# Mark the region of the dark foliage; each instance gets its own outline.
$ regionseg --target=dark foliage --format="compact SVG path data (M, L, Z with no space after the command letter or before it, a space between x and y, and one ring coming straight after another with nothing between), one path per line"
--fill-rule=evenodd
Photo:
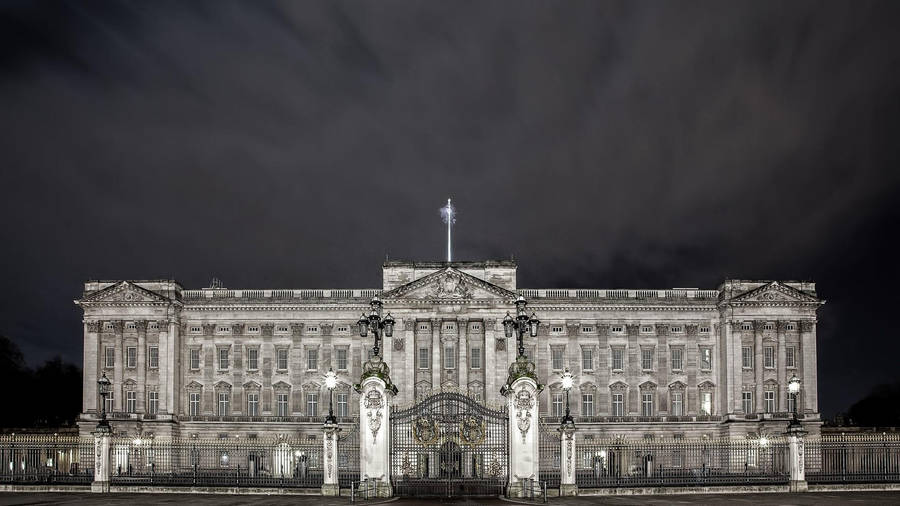
M870 427L895 427L900 426L900 381L895 383L876 386L868 395L851 406L848 415L855 425Z
M0 382L6 386L6 408L0 411L0 427L59 427L72 425L81 409L82 387L82 376L80 368L57 357L46 362L39 367L33 370L26 366L23 355L18 346L5 336L0 335Z

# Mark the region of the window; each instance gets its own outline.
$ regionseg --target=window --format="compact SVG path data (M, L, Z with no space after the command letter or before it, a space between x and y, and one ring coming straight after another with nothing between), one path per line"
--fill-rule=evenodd
M710 371L712 362L712 350L709 348L700 348L700 369L704 371Z
M563 416L563 400L564 394L560 393L553 393L552 400L552 416Z
M769 330L774 330L774 325L770 323L766 323L765 325L764 323L764 330L771 331Z
M749 346L743 346L742 349L742 368L747 369L753 369L753 348Z
M482 330L481 329L481 324L479 323L475 323L471 324L471 330L476 331Z
M770 346L765 346L763 352L764 350L764 368L775 368L775 351L774 347Z
M230 393L226 392L218 392L218 416L227 416L229 413Z
M150 346L148 349L148 367L152 369L158 368L158 360L159 356L158 351L158 346Z
M136 347L126 347L126 368L135 368L137 359L136 352Z
M197 326L194 326L190 327L190 333L197 334L199 334L201 331L201 327Z
M114 392L110 391L106 397L106 405L105 410L108 412L113 412L114 410Z
M134 330L136 329L136 325L134 322L130 322L126 324L126 329L130 330Z
M788 323L786 326L786 330L791 331L795 330L795 327L793 323Z
M247 350L248 358L248 370L258 370L258 366L259 350L258 348L250 348Z
M231 327L229 326L220 326L219 325L218 330L220 333L230 333L231 331Z
M552 369L557 370L562 370L564 367L564 348L560 347L551 347L551 363Z
M306 393L307 407L307 416L317 416L318 398L318 393Z
M672 391L671 394L671 414L675 416L681 416L684 414L683 405L683 393L680 391Z
M226 348L218 348L218 368L221 370L227 370L229 365L229 350Z
M307 326L306 329L307 329L307 333L313 334L318 332L318 327L316 326Z
M470 353L470 369L481 369L481 348L471 348Z
M284 348L277 349L277 370L286 370L288 367L288 349Z
M594 403L593 394L582 394L582 416L594 416Z
M703 334L707 334L710 333L710 327L708 326L700 326L699 329L699 333Z
M114 330L115 328L114 323L112 322L106 322L104 325L104 329L107 330Z
M560 334L563 332L563 327L561 326L552 326L551 328L551 332L553 333Z
M288 393L278 393L276 397L276 416L284 417L288 415Z
M115 351L113 347L105 347L105 368L113 368L115 365Z
M129 413L136 413L136 391L126 391L126 411Z
M673 333L680 333L683 331L683 327L679 326L671 326L670 328L670 332Z
M745 414L749 414L755 412L753 401L753 391L742 391L742 408Z
M589 333L593 332L593 327L587 326L583 326L581 330L582 330L583 333Z
M336 332L339 333L348 333L349 331L349 326L344 325L340 325L336 327Z
M642 416L648 417L653 415L653 393L647 392L641 394L641 410Z
M672 371L679 371L683 370L683 348L671 348L671 367Z
M653 349L642 348L641 353L641 362L642 370L652 370Z
M248 394L248 407L247 414L250 416L259 416L259 393L253 392Z
M428 323L421 323L418 325L418 329L427 331L429 327Z
M452 323L445 323L444 328L444 330L451 331L455 330L455 325Z
M317 364L318 354L318 350L312 348L307 350L307 356L308 362L307 366L308 370L317 370L318 368Z
M152 392L148 392L147 407L147 413L153 415L158 414L158 401L159 399L158 392L154 391L150 391Z
M641 327L641 332L644 333L652 333L653 331L653 326L647 325Z
M200 413L200 393L194 392L189 394L189 416L198 416Z
M765 413L774 413L776 408L775 407L775 391L771 390L764 391Z
M159 328L159 323L157 322L152 322L150 323L148 328L152 330L158 330Z
M455 353L455 346L446 346L444 349L444 365L445 369L455 369L455 365L456 360Z
M615 371L622 371L624 364L624 348L612 348L612 369Z
M620 393L612 393L612 416L617 416L619 417L624 416L624 394Z
M582 369L586 371L593 370L593 349L585 346L582 350Z
M795 347L790 346L785 348L785 366L788 368L796 368Z
M616 333L622 333L623 331L623 327L621 326L612 326L611 328L611 332Z
M277 328L277 332L282 333L287 333L289 330L290 329L286 326L280 326Z
M428 348L419 348L418 353L418 369L429 369L429 362L430 354Z
M348 404L348 393L337 393L336 396L336 404L337 408L336 412L336 416L341 417L349 417Z
M707 415L707 416L712 414L712 392L708 391L700 391L700 415Z
M788 393L787 400L787 409L789 413L794 413L795 409L796 397L797 394L794 394Z
M259 333L260 329L260 327L258 326L249 326L248 329L248 333L255 334L255 333Z
M752 324L750 323L746 323L746 322L741 324L741 330L752 330Z
M347 370L347 348L337 348L336 351L336 364L338 370Z

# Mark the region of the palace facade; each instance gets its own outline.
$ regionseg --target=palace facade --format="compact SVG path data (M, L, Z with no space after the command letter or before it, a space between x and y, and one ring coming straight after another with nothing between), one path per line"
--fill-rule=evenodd
M812 282L727 280L715 289L678 288L658 290L600 289L522 289L517 286L517 265L510 261L460 262L388 262L383 265L383 286L377 289L185 289L174 280L88 281L77 303L84 311L84 365L82 434L93 431L101 415L97 380L104 374L113 384L105 408L115 432L164 436L288 434L319 434L330 401L323 377L330 368L339 375L333 394L334 412L342 422L352 423L358 415L359 400L353 388L372 349L372 337L360 338L355 324L376 294L397 322L392 337L384 339L382 355L399 390L393 404L406 404L437 389L460 389L486 403L501 403L500 391L516 353L516 337L506 338L501 321L521 294L541 321L537 337L525 337L525 347L545 388L539 397L542 420L555 423L566 407L559 375L567 368L576 376L568 398L582 437L714 437L783 432L795 408L786 384L794 375L802 381L796 409L807 430L818 432L816 345L816 312L822 304Z

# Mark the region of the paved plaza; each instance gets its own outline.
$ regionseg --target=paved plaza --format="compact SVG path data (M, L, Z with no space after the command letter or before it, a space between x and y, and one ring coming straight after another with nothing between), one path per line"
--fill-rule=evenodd
M227 506L248 504L259 505L324 506L347 506L351 504L385 504L386 502L362 501L351 503L347 497L300 496L294 495L225 495L203 494L114 494L104 495L85 493L10 493L0 493L0 506L13 505L88 505L181 504ZM592 497L588 496L550 499L549 505L588 505L597 504L620 505L752 505L799 505L900 504L900 491L887 492L831 492L796 494L780 493L641 496ZM488 505L508 506L515 503L506 500L486 498L458 499L427 499L404 498L387 502L393 506L424 504L454 504L471 506Z

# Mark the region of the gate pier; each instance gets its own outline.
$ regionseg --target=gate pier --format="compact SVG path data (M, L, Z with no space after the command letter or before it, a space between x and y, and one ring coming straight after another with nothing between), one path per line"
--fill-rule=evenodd
M507 397L509 432L509 455L510 467L507 497L519 498L534 495L534 491L526 489L525 483L532 483L539 479L539 420L537 396L543 386L537 383L534 371L536 365L523 355L519 355L514 363L510 366L508 383L501 392Z
M360 478L375 488L371 492L379 497L389 497L393 495L390 472L390 441L388 424L392 399L398 390L389 381L388 368L377 354L364 365L363 379L356 389L360 394Z

